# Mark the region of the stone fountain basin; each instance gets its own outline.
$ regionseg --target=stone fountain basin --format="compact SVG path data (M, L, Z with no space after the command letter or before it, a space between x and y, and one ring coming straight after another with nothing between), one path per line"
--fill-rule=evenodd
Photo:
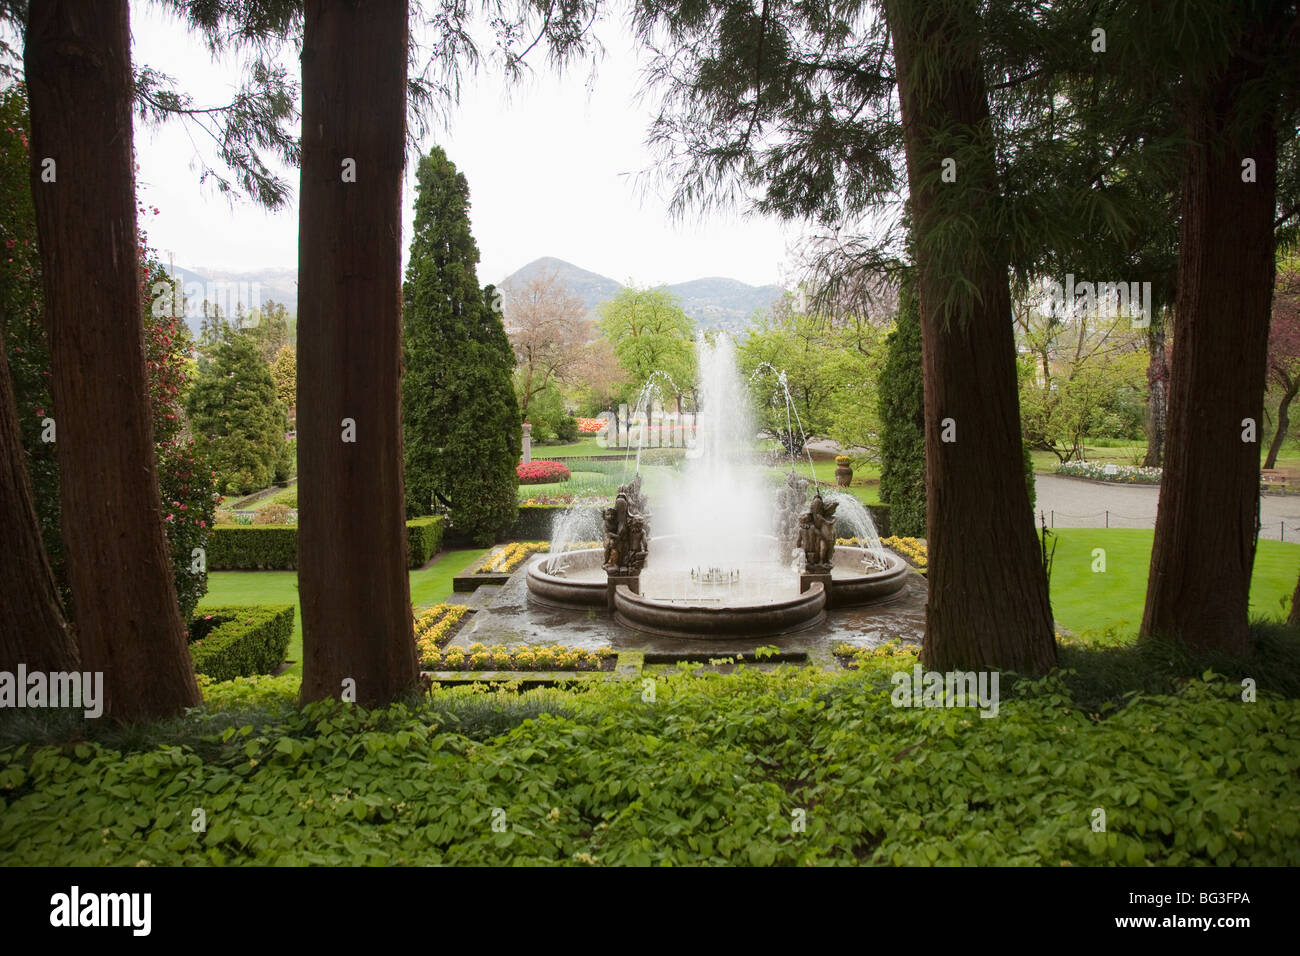
M603 549L596 548L567 551L557 556L544 554L532 559L527 568L527 586L530 599L543 606L568 609L606 608L608 600L607 575L603 568ZM564 573L558 575L544 569L554 557L563 560Z
M885 601L897 594L905 585L911 568L902 558L890 551L884 551L890 565L882 570L870 570L864 567L863 560L867 552L861 547L837 546L835 550L828 606L832 608L869 605Z
M626 627L655 634L699 639L754 638L790 633L819 623L824 619L827 597L821 583L817 582L793 599L759 604L703 605L649 598L635 593L626 585L619 585L615 592L615 620Z
M703 638L765 637L799 630L822 621L827 608L863 606L887 602L903 589L911 567L900 557L886 550L887 567L872 571L863 566L866 549L838 545L828 594L817 581L806 591L788 599L750 603L735 602L724 605L647 597L620 585L614 593L615 620L632 629L663 635ZM608 607L608 580L602 566L603 551L597 548L563 552L561 574L545 570L555 556L541 554L527 566L527 584L530 600L546 607L580 610Z

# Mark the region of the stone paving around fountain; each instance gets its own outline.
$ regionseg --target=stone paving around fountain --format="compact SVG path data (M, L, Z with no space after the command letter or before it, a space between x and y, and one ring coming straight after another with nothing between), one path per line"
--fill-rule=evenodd
M751 655L756 641L676 638L642 633L619 625L608 611L592 609L588 611L559 610L543 607L529 600L524 567L501 586L486 585L462 597L476 613L450 644L467 647L477 642L490 646L500 644L560 644L588 649L611 648L617 651L642 651L653 655L722 657L741 652ZM829 663L833 646L841 642L862 646L876 646L897 638L907 644L919 644L924 629L926 580L920 573L909 570L905 585L893 599L869 607L837 609L822 622L802 630L764 639L758 643L775 646L785 653L807 654L810 660Z

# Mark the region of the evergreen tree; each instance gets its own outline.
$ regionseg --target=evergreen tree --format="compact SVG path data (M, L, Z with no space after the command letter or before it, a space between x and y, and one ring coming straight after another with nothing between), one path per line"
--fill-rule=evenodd
M276 386L277 396L287 409L292 410L295 403L297 380L297 367L296 354L292 346L284 345L279 349L271 366L271 373Z
M268 486L286 465L288 452L285 440L286 411L279 399L270 369L262 358L252 337L235 329L230 329L212 351L209 367L200 371L187 401L187 409L200 453L216 472L218 489L226 493L246 493Z
M925 533L925 432L921 326L914 286L907 280L900 289L897 324L886 340L887 358L880 384L879 411L881 426L881 500L890 506L890 531L894 535L923 537Z
M403 408L407 510L410 515L427 514L435 499L449 508L453 531L480 544L488 544L512 525L516 517L516 464L519 455L521 419L512 381L514 357L500 317L494 287L479 288L476 274L479 252L470 231L468 184L437 146L419 164L414 229L404 291L404 357Z

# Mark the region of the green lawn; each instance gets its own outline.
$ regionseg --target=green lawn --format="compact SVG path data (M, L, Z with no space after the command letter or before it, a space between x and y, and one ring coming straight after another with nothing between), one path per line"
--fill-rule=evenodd
M1146 442L1109 439L1094 439L1085 444L1085 456L1088 461L1126 465L1141 465L1146 454ZM1300 471L1300 444L1289 438L1284 444L1275 465L1278 470ZM1041 450L1030 450L1035 472L1053 473L1059 467L1060 461L1053 452ZM1269 445L1267 441L1260 441L1261 466L1266 457Z
M519 484L518 489L518 500L523 500L537 496L580 495L599 495L614 496L620 483L619 478L602 472L571 469L570 481L535 484Z
M1127 640L1136 635L1143 612L1153 530L1144 529L1062 529L1054 532L1058 541L1052 571L1052 605L1058 624L1082 635L1104 637L1109 630L1115 637ZM1300 568L1300 545L1261 539L1255 561L1251 595L1251 616L1284 619ZM1096 547L1105 551L1105 572L1092 571Z
M291 604L295 605L294 630L287 653L287 660L294 662L288 672L300 674L302 663L302 633L296 571L254 571L246 572L222 571L209 573L208 593L199 604L199 608L231 604ZM428 565L410 573L411 602L416 609L446 600L452 593L452 579L491 549L455 549L443 552Z
M865 504L880 504L879 464L874 463L865 463L860 467L854 467L852 483L846 490ZM836 465L833 460L812 462L812 471L818 481L834 486L836 482L835 473ZM809 476L809 464L806 458L801 458L794 466L795 474L805 478ZM788 474L791 466L786 462L780 468L774 467L765 470L774 477Z
M616 454L620 450L614 449L607 449L597 444L595 436L585 436L572 443L563 443L557 442L553 444L532 443L531 450L533 459L546 459L580 457L588 457L606 454Z

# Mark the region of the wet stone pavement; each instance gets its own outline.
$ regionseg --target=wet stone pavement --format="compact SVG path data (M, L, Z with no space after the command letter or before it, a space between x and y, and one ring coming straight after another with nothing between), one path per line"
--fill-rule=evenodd
M714 657L752 651L759 646L775 646L785 654L806 654L811 658L828 659L833 646L841 642L872 647L897 638L908 644L919 644L924 631L926 579L915 571L909 573L905 587L889 601L868 607L828 609L822 622L789 634L746 640L740 639L676 638L641 632L622 626L606 610L558 610L530 602L524 566L514 573L505 585L485 585L470 593L456 596L476 612L451 642L451 646L511 644L558 644L588 649L609 648L671 657L703 655Z

